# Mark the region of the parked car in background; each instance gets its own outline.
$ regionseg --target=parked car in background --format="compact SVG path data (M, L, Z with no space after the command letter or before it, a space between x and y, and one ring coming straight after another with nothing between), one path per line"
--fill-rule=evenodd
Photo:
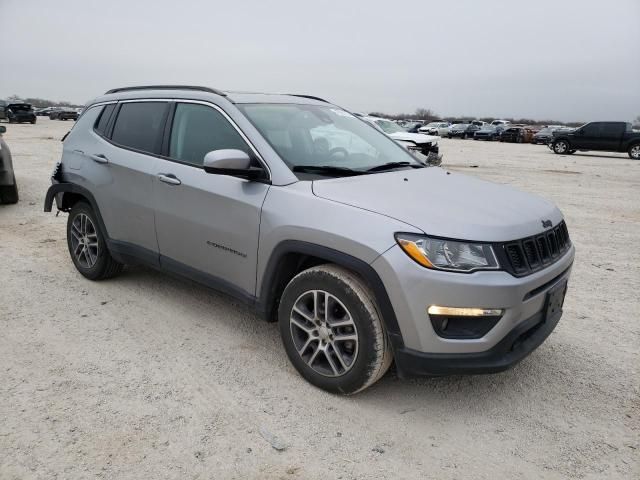
M498 119L491 122L491 125L498 126L505 126L510 124L511 122L507 120L502 120Z
M36 117L37 116L49 116L52 110L52 107L43 107L45 108L40 108L35 110Z
M3 135L6 131L6 128L3 124L0 128L0 203L9 204L13 204L17 203L19 199L17 183L15 178L15 174L13 169L11 153L6 143L4 142Z
M0 100L0 120L8 120L7 116L7 112L6 109L8 104L6 101L2 100Z
M530 143L534 135L532 130L527 127L518 126L516 127L508 127L504 129L501 133L499 138L501 142L524 143Z
M418 133L424 133L432 135L435 135L443 137L447 137L449 132L449 126L450 126L448 122L432 122L418 129Z
M423 163L433 165L441 165L442 156L439 152L438 137L419 133L409 133L395 123L386 119L375 117L363 117L363 119L382 131L412 153L422 155L418 157Z
M503 125L485 125L485 126L476 131L473 136L474 140L481 140L492 141L499 140L501 133L507 128Z
M116 277L127 263L147 264L221 290L256 310L268 321L277 321L285 353L301 376L316 387L338 394L355 394L380 379L394 362L398 376L494 373L512 367L543 343L559 322L575 253L561 210L546 199L441 168L427 168L385 134L340 107L320 99L296 96L223 92L202 87L155 86L114 89L92 101L64 141L61 160L55 167L43 208L51 212L54 197L59 210L68 212L66 234L70 262L89 281Z
M50 110L48 115L51 120L57 119L57 118L59 114L63 109L60 107L52 107Z
M23 103L12 103L7 105L7 117L10 123L27 123L36 124L36 116L33 108L31 104Z
M58 112L56 119L61 120L77 120L79 116L79 112L75 109L69 108L65 108Z
M452 138L462 138L460 139L473 138L475 133L475 132L481 129L481 127L475 124L471 123L465 124L460 124L450 127L449 132L449 137Z
M407 122L402 126L407 132L412 133L417 133L418 131L423 125L424 124L420 122L411 121Z
M557 130L553 132L553 138L549 146L556 154L571 154L578 150L585 151L626 152L633 160L640 160L640 132L633 131L632 124L627 122L592 122L573 130Z

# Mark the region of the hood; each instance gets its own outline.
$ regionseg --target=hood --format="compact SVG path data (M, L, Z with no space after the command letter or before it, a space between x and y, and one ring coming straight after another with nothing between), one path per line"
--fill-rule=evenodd
M498 242L515 240L543 232L542 220L551 220L555 227L562 219L562 214L552 203L540 197L505 186L454 173L450 173L441 168L431 167L421 169L405 170L319 181L313 181L313 193L319 197L371 211L394 218L417 228L430 235L456 239Z
M437 142L441 137L429 135L417 133L401 132L389 134L389 136L395 140L406 141L410 141L419 144L430 142L430 143Z

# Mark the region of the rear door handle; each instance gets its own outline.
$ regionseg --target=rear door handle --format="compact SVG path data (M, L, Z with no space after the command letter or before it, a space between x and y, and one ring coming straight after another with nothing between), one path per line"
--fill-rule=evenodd
M94 154L90 155L90 157L93 161L97 163L104 164L108 163L108 159L105 155L101 154Z
M161 182L172 185L180 185L181 181L176 177L172 174L164 174L160 173L159 175L158 173L158 178Z

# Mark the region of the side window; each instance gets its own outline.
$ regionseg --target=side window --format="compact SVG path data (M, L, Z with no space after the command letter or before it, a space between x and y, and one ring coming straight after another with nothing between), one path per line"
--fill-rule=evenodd
M592 123L583 127L584 136L593 137L599 136L600 132L600 124L598 123Z
M159 147L161 135L164 124L164 114L167 107L167 102L132 102L130 103L122 103L116 120L111 139L117 144L146 152L155 153L159 153Z
M615 139L621 136L623 132L623 125L618 123L603 123L602 126L601 137L607 139Z
M236 149L241 150L251 155L249 148L240 135L221 113L213 108L201 104L177 103L171 130L171 134L169 146L169 154L170 158L183 162L199 166L203 164L204 156L210 151L222 149Z
M109 104L104 106L97 121L95 125L95 131L102 136L106 136L106 131L107 125L115 108L116 104Z

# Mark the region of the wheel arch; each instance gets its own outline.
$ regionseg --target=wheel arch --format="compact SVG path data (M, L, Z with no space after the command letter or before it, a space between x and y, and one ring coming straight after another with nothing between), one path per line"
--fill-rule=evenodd
M340 251L325 246L297 240L284 240L274 248L267 263L261 282L260 295L258 299L258 309L267 321L275 321L280 298L284 289L291 279L300 272L313 266L330 263L344 267L359 276L371 289L388 333L394 337L393 345L398 345L397 341L401 339L400 330L395 313L383 282L373 267L365 261Z
M105 225L95 198L89 190L79 185L72 183L64 182L62 183L55 183L50 186L45 197L44 208L44 212L51 212L54 199L55 199L58 210L69 212L78 201L86 201L91 207L95 213L101 230L107 239L109 238L108 232Z

